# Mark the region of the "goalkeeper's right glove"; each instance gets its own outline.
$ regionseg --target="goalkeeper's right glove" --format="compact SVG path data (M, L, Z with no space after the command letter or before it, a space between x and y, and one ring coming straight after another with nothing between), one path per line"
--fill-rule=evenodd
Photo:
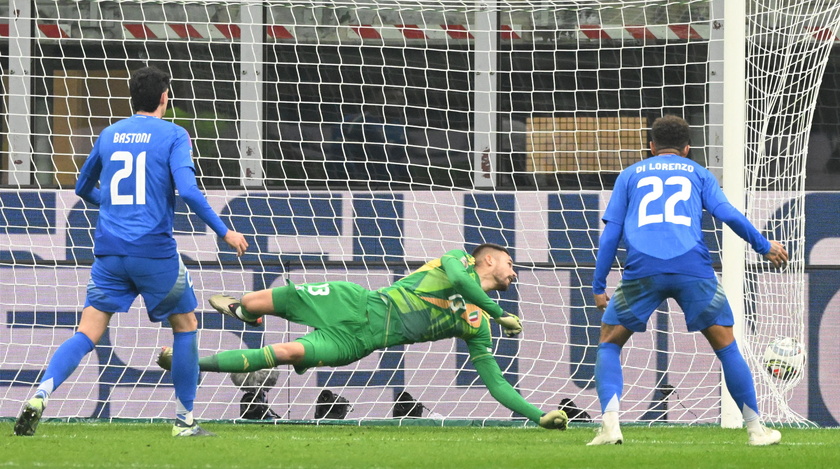
M561 410L553 410L540 417L539 424L542 428L549 429L556 429L562 431L567 430L568 420L567 414Z
M522 326L520 318L517 316L509 313L505 316L502 316L494 319L496 322L502 326L503 331L506 336L511 337L515 336L522 332Z

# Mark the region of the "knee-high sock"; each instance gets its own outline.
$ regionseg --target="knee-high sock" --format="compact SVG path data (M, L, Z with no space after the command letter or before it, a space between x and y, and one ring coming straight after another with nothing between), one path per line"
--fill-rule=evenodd
M716 350L715 353L721 362L726 385L730 394L741 411L745 420L750 421L757 419L759 415L757 407L757 401L754 383L751 372L738 347L734 340L730 345L719 350Z
M598 396L601 404L602 412L615 411L619 411L619 402L622 394L623 386L623 377L620 359L620 355L621 347L616 344L610 343L601 343L598 348L595 371L595 378Z
M51 359L35 395L44 399L48 399L52 391L60 386L73 372L78 366L85 355L94 349L95 344L85 334L78 332L65 341L56 351Z
M267 346L260 349L248 349L224 351L214 355L201 358L199 364L201 371L222 372L250 372L262 369L277 367L276 357L271 346Z
M197 331L188 332L174 332L172 364L171 370L177 403L176 408L176 417L191 423L191 413L193 408L199 374L197 340Z

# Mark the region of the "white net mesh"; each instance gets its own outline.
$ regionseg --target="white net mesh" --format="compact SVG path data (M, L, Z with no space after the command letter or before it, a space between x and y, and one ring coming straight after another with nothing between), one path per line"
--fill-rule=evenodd
M236 294L284 284L349 279L371 289L384 286L445 251L493 241L511 247L520 277L516 287L500 297L503 308L524 318L526 331L517 339L497 338L495 353L508 378L529 401L547 410L568 397L595 416L599 412L593 377L600 315L592 303L590 290L601 215L618 171L644 157L650 120L667 112L685 117L692 125L692 157L720 175L721 98L709 80L722 66L720 19L711 1L527 1L492 4L437 1L391 2L88 2L35 0L31 11L9 25L3 77L4 184L24 184L0 192L3 221L0 285L5 316L0 336L0 416L15 416L56 347L71 334L85 295L96 214L71 192L76 175L100 130L130 113L126 77L148 63L171 72L174 99L168 116L192 134L197 173L211 205L231 227L249 236L251 250L238 260L195 215L179 204L174 232L199 294L200 354L294 340L307 329L270 316L264 329L249 329L208 310L207 297L218 292ZM815 28L838 28L833 4L813 5L835 16L798 17L789 7L753 4L749 19L748 216L763 230L788 243L795 258L790 269L779 274L751 257L747 281L750 349L763 410L772 421L795 422L803 407L790 382L772 381L759 363L763 347L778 335L803 338L802 181L807 130L829 41L814 40ZM406 389L441 419L510 419L479 382L460 340L448 340L380 351L354 365L297 375L284 367L268 398L271 408L285 419L309 419L320 389L329 388L353 403L352 419L389 418L396 394ZM700 334L688 334L672 303L653 315L646 334L636 334L623 352L625 387L622 407L626 421L717 422L720 417L720 367ZM139 300L129 313L115 316L108 335L55 395L45 417L166 418L173 412L170 378L153 364L159 347L172 343L169 330L148 323ZM239 418L242 393L224 374L204 374L196 405L198 418ZM719 227L704 220L715 263L720 259Z
M835 2L804 3L766 0L748 3L747 34L748 77L746 178L748 217L765 225L770 236L785 243L791 255L789 267L780 273L753 254L748 261L745 282L747 324L745 334L749 346L748 359L754 370L766 367L764 352L775 339L792 338L802 344L806 344L804 255L805 225L804 200L805 164L811 127L820 83L840 24L840 6ZM760 407L769 420L800 422L806 421L789 404L805 374L803 369L790 379L780 380L768 373L755 373Z

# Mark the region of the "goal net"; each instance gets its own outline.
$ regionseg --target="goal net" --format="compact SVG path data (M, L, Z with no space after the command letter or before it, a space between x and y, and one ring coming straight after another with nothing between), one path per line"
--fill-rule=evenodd
M748 259L745 274L745 338L748 345L746 355L755 375L760 407L769 421L806 422L789 403L795 398L797 386L805 376L805 370L781 380L761 370L767 366L764 353L775 339L791 338L806 345L805 314L804 250L805 234L804 193L805 167L811 125L820 84L840 22L840 6L835 2L820 1L807 4L778 0L760 0L747 3L747 81L745 183L748 219L765 224L768 237L784 242L791 256L789 267L779 272L753 252Z
M213 312L206 300L214 293L240 294L284 284L347 280L373 289L385 286L447 251L492 242L510 247L520 277L498 300L504 309L523 318L524 333L510 340L494 330L494 353L507 378L528 401L548 411L567 399L596 418L600 413L593 377L601 316L592 302L591 285L603 211L618 171L646 156L647 130L653 119L667 113L682 116L692 125L692 158L724 178L721 136L730 116L723 116L723 1L358 1L38 1L16 3L17 15L0 34L3 97L0 126L2 149L0 279L0 417L13 417L34 390L51 354L72 334L85 299L97 212L72 193L78 170L102 128L131 114L126 77L140 66L153 65L172 74L170 118L191 132L198 180L212 207L251 243L240 259L179 201L174 234L199 296L199 355L295 340L309 329L269 316L262 328L250 328ZM793 258L789 267L778 273L752 254L747 256L743 301L747 312L744 348L758 385L761 410L769 421L801 424L807 403L796 378L782 382L763 370L763 349L776 337L804 338L803 180L809 128L822 72L838 29L838 8L831 2L747 2L747 97L744 126L747 140L745 189L748 217L770 238L785 242ZM264 389L267 405L284 420L313 420L322 389L342 396L353 406L346 419L366 420L393 418L395 400L404 390L424 405L424 418L517 421L481 384L460 339L389 348L343 368L315 368L302 375L281 366ZM51 399L45 418L168 419L174 410L171 377L154 364L157 352L172 341L168 327L149 323L139 299L129 312L114 315L107 334ZM717 424L721 417L721 367L701 335L688 333L677 305L669 301L653 314L646 334L636 334L624 349L623 421ZM199 419L241 419L241 401L256 388L236 386L227 374L202 373L196 404ZM716 267L720 265L722 227L707 216L703 225ZM616 267L608 280L610 294L621 275Z

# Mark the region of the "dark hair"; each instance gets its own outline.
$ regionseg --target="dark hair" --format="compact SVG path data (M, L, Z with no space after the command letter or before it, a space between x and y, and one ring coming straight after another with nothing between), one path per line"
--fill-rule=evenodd
M129 84L132 106L135 112L152 112L156 110L160 104L160 98L163 93L169 89L170 77L167 73L153 67L144 67L134 72L129 82Z
M685 120L679 117L671 115L666 115L656 119L651 127L650 136L656 150L667 149L674 149L681 150L690 143L689 125Z
M508 249L500 245L492 243L483 243L475 248L471 254L474 258L478 259L482 252L483 251L488 249L493 250L500 251L510 255Z

